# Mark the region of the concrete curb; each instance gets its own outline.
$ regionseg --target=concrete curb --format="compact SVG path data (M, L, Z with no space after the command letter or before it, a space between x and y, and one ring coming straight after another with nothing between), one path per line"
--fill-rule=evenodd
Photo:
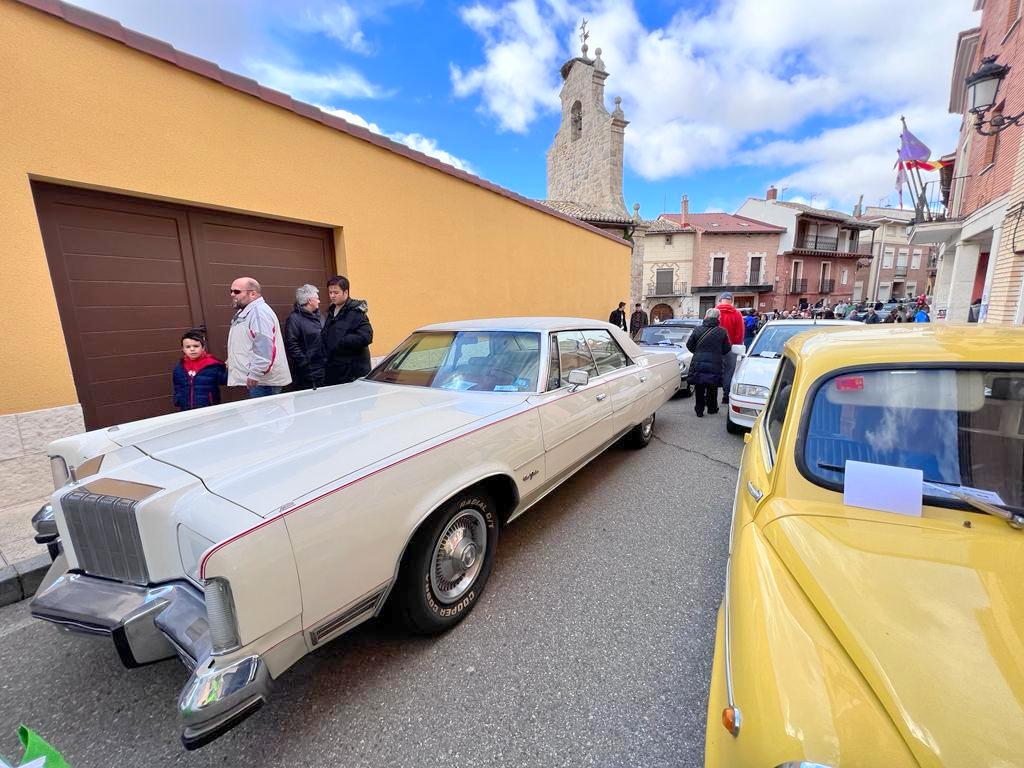
M0 607L21 601L34 595L52 562L49 554L45 553L26 559L21 560L0 569Z

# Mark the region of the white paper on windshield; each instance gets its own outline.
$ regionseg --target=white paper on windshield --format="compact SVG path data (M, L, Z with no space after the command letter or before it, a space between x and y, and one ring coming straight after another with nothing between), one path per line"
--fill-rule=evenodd
M844 503L851 506L918 517L922 515L923 474L922 470L846 460L844 482Z

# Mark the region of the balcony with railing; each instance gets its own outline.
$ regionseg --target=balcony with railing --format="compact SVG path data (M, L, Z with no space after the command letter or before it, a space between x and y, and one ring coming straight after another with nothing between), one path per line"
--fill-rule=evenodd
M830 294L834 292L835 286L835 279L821 279L819 286L819 293L824 294Z
M810 250L833 252L837 251L839 242L838 238L818 235L806 234L799 239L798 248Z
M802 294L807 292L808 283L807 279L796 278L791 280L790 289L790 293L797 294Z
M645 298L663 298L680 297L688 295L688 285L686 281L664 280L657 280L648 283Z
M694 285L692 289L695 292L727 291L739 292L762 293L773 289L767 276L767 272L763 267L760 271L752 272L746 279L733 277L724 272L713 271L708 281L701 285Z
M908 273L908 266L905 264L901 265L897 264L895 268L894 277L906 277Z

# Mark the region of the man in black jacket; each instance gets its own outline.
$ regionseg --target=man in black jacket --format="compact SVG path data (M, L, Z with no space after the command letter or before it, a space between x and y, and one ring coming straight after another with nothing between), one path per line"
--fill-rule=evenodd
M629 331L630 336L634 338L638 335L641 330L649 324L648 318L647 314L643 311L641 303L636 303L635 309L630 318Z
M325 371L327 385L351 382L369 373L370 369L369 345L373 342L373 331L367 316L367 303L363 300L350 298L350 282L345 276L334 276L328 282L328 292L331 303L323 332L323 343L326 359Z
M626 302L619 302L617 309L611 312L609 318L608 322L614 325L616 325L624 331L627 331L626 314L625 312Z
M320 302L317 288L307 283L296 290L296 300L293 310L284 323L285 347L292 376L294 389L298 390L315 388L324 385L324 355L322 338L323 320L318 310Z

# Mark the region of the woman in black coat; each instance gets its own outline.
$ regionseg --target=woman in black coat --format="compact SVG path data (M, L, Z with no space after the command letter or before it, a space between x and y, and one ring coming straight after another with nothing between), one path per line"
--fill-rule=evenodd
M688 381L695 389L695 412L698 417L703 417L706 408L709 414L718 413L717 388L723 384L723 373L724 357L732 350L726 330L719 325L719 310L712 308L707 311L702 326L692 332L686 343L687 348L694 354L689 367Z

